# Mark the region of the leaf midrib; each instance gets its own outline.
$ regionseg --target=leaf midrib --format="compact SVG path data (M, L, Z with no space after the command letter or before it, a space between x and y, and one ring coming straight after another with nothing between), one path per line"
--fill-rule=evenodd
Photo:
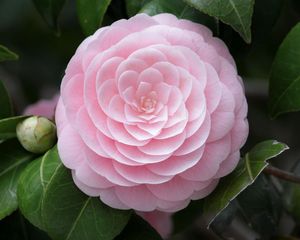
M82 215L84 211L88 205L91 199L91 197L88 197L81 209L78 215L72 225L72 227L71 227L69 232L66 238L66 240L69 240L76 227L77 223L79 222L80 218Z
M234 11L236 15L239 20L242 27L243 31L246 37L248 35L244 25L241 17L236 7L235 3L231 0L229 0L230 5L231 4Z

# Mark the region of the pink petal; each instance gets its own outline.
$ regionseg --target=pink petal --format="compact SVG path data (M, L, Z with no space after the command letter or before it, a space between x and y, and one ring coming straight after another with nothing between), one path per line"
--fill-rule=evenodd
M109 113L108 108L109 104L111 100L114 96L118 95L117 89L116 87L113 79L111 79L106 81L100 86L100 87L98 90L98 102L101 107L103 112L107 114Z
M183 98L180 90L176 87L172 87L171 90L171 92L169 96L168 107L170 117L171 116L177 111L183 102Z
M200 83L196 81L193 81L193 85L191 93L188 98L186 102L186 107L189 113L189 121L192 121L199 117L203 111L203 108L206 108L206 101L204 93L203 95L203 90Z
M99 195L101 192L101 190L97 188L93 188L86 185L79 180L76 176L74 170L72 172L72 177L75 184L82 192L89 196L95 197L99 196Z
M81 182L88 186L96 189L99 188L108 188L114 186L114 184L108 181L108 180L94 172L87 163L83 163L78 167L76 168L75 173L76 178Z
M152 68L157 69L162 75L165 83L172 86L179 86L179 72L176 66L175 66L168 62L159 62L152 65Z
M185 155L179 156L171 156L167 159L161 162L156 163L158 164L153 164L147 165L147 168L153 172L160 175L167 176L174 176L178 174L183 172L192 167L200 161L203 154L204 148L203 146L202 148L200 148L195 151Z
M83 150L85 146L82 140L76 131L68 124L67 124L60 133L58 140L58 144L57 144L60 157L65 166L71 169L74 169L83 162L84 158L83 154ZM72 138L72 141L68 140Z
M116 187L115 190L117 196L124 205L129 206L129 207L139 211L152 211L156 209L157 207L157 199L153 195L146 187L145 185L137 185L139 186L129 187Z
M103 64L100 68L97 74L96 79L96 87L99 88L106 80L113 79L115 78L116 72L117 69L124 59L119 57L114 57L110 59L109 59L105 62Z
M110 188L112 189L105 189L100 191L100 198L102 202L113 208L125 210L130 209L130 207L121 202L117 195L116 194L114 190L114 188Z
M107 154L103 150L100 145L98 141L96 136L97 132L97 130L93 124L84 106L79 111L76 117L76 131L78 132L82 139L85 144L96 153L104 157L107 157Z
M86 161L90 167L91 168L98 174L105 178L110 182L117 185L124 186L134 186L138 184L129 181L123 177L119 174L117 172L113 166L112 161L112 159L104 158L88 150L86 150L84 154L85 155Z
M117 142L111 139L100 133L97 133L97 139L101 147L109 157L110 158L120 163L131 166L136 166L143 165L143 164L136 161L136 159L130 159L128 158L124 155L116 148Z
M147 185L147 188L158 198L163 200L172 201L181 201L186 199L190 197L193 193L195 189L196 184L198 189L202 189L206 187L210 183L208 182L197 182L197 183L186 180L176 176L171 180L167 182L161 184L151 185Z
M220 140L206 145L204 153L201 159L195 166L180 174L180 176L188 180L197 181L206 181L213 177L217 172L219 168L220 163L226 159L230 153L231 149L231 144L230 137L229 135L224 138Z
M123 144L117 143L116 142L116 147L121 154L134 161L138 162L142 164L153 163L159 163L164 160L170 157L171 155L172 154L162 155L148 155L140 151L138 148Z
M205 89L205 93L207 102L207 107L210 113L212 113L218 106L220 102L222 95L222 86L221 86L219 77L215 70L208 64L206 64L207 78L207 84Z
M211 124L209 115L207 115L206 118L200 128L191 136L185 139L184 143L177 149L174 153L175 156L179 156L187 154L192 152L204 145L209 135L211 127Z
M206 188L205 188L198 191L195 191L191 197L192 200L196 200L201 199L207 196L212 193L215 188L217 187L218 183L218 179L213 180Z
M143 61L138 59L130 58L128 58L122 62L119 66L115 74L116 79L119 79L121 75L125 72L132 71L138 73L140 73L147 68L147 64Z
M60 135L62 131L68 124L67 119L65 113L64 105L63 104L61 96L58 101L55 113L55 121L57 128L57 134L59 138L60 136Z
M155 63L160 62L164 62L167 60L165 56L158 50L157 49L148 47L149 48L143 48L138 50L134 52L128 57L133 58L135 58L144 61L149 67Z
M117 82L118 89L120 94L122 95L122 94L127 88L132 87L136 88L137 86L138 73L133 71L125 71L127 72L123 72L118 79Z
M126 121L126 119L124 111L124 102L120 96L119 95L115 95L111 100L108 107L108 117L112 118L112 119L121 123L125 123Z
M140 184L158 184L163 183L171 179L174 176L164 176L158 175L149 170L144 166L133 166L133 167L120 164L116 162L113 162L114 167L119 174L126 179L132 182L134 182Z
M156 84L162 82L163 82L163 77L161 73L157 70L153 68L149 68L145 70L139 75L138 80L140 82L146 82L152 84Z
M140 141L136 139L129 134L125 128L123 124L119 123L108 118L107 121L107 125L114 139L115 140L119 142L133 146L142 146L146 145L149 141L148 140Z
M227 175L233 171L237 165L240 159L240 153L241 152L237 151L228 156L221 164L219 170L215 176L213 177L215 178L219 178L223 177Z
M177 149L181 146L185 139L186 134L184 132L180 134L168 139L155 140L155 139L152 140L147 144L143 146L139 146L138 149L147 154L152 155L158 155L165 154L165 155L175 151Z
M79 108L84 104L83 101L83 75L79 74L70 79L61 92L61 96L65 107L65 111L67 112L67 116L69 120L69 121L73 122Z

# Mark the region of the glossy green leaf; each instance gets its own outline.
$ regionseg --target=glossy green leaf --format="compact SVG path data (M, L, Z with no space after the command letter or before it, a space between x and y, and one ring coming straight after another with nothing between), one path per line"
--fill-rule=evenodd
M265 176L260 175L257 180L237 197L237 200L239 204L239 208L248 225L250 225L252 229L259 233L262 239L268 239L277 233L279 221L282 213L282 205L281 198L276 190L273 185Z
M9 139L16 137L16 128L17 124L29 116L17 116L15 117L8 118L2 119L0 121L0 140L4 140Z
M240 162L238 166L232 173L225 177L221 179L219 184L214 192L205 199L204 206L204 213L207 217L209 224L214 220L216 216L228 206L230 202L234 199L243 191L250 185L253 183L258 176L268 164L266 161L278 155L284 151L289 148L285 144L272 140L268 140L258 144L249 152L245 156Z
M1 45L0 46L0 62L10 60L17 60L19 58L18 55L11 51L7 48Z
M276 117L280 114L287 112L296 111L300 111L300 43L300 23L298 23L289 33L284 40L280 46L278 50L272 67L269 87L270 103L270 113L272 117Z
M19 178L22 172L31 159L34 157L32 154L24 150L20 144L15 140L9 140L11 141L6 141L0 144L0 220L10 214L17 209L18 205L17 196L16 191L17 193L17 186Z
M215 19L200 12L194 8L185 3L181 0L171 0L173 1L165 0L151 0L149 3L145 4L141 10L139 11L142 13L146 13L151 16L162 13L170 13L176 15L178 18L191 20L191 21L203 24L209 27L210 29L215 30L217 29L217 24L218 24L215 20Z
M183 0L187 3L200 11L205 13L220 20L225 23L228 24L241 35L246 42L249 43L251 42L251 26L252 16L253 12L254 0L226 0L228 1L220 0Z
M2 81L0 79L0 107L1 105L0 112L0 119L7 118L12 116L12 107L10 99L7 91Z
M115 238L115 240L162 240L161 236L157 233L155 229L154 229L144 220L140 217L135 214L133 214L130 220L125 228L120 235Z
M43 158L37 160L28 166L21 177L18 189L18 197L20 204L20 208L25 217L32 223L45 231L54 239L70 239L75 240L88 239L111 240L120 233L127 223L131 215L131 211L124 211L113 209L105 205L97 198L90 197L81 192L75 185L71 175L71 171L63 166L59 158L56 147L43 156Z
M152 0L138 0L140 1L134 0L125 0L126 4L126 8L127 12L130 17L136 14L141 10L144 5L151 1Z
M86 35L90 35L94 33L101 25L102 21L107 9L110 4L111 0L89 0L91 1L83 0L77 0L77 12L80 24L83 30L83 31Z
M41 216L41 209L44 199L44 195L48 188L48 184L51 180L52 177L58 169L58 168L62 166L57 152L56 147L47 152L44 156L36 160L29 164L23 172L20 178L18 188L18 197L19 205L20 209L25 217L34 225L44 230L45 229L42 217Z
M59 28L58 27L58 18L61 11L64 5L66 0L33 0L34 3L37 9L43 18L49 26L55 29Z

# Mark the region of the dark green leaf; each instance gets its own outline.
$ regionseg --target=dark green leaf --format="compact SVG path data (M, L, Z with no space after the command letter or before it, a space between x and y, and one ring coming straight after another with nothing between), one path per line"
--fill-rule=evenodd
M237 197L237 200L239 204L239 208L243 216L252 229L259 233L262 239L269 239L273 235L275 235L278 228L278 224L281 216L282 210L282 204L281 199L276 190L270 181L264 176L260 176L257 180Z
M1 45L0 46L0 62L10 60L17 60L19 58L17 54L14 53L7 48Z
M53 28L56 29L58 28L58 17L64 5L66 0L33 0L34 3L37 9L48 25Z
M254 0L230 0L226 1L222 0L184 0L185 2L194 7L200 11L205 13L220 20L225 23L228 24L241 35L246 42L249 43L251 42L251 24L252 16L253 12Z
M8 118L2 119L0 121L0 140L4 140L9 139L16 137L16 128L17 124L29 116L17 116L15 117Z
M300 43L300 23L298 23L290 32L286 37L283 42L279 48L272 66L270 81L270 87L269 91L270 99L270 113L272 117L276 117L280 114L287 112L296 111L300 111Z
M152 16L157 14L164 13L170 13L176 15L178 18L191 20L191 21L203 24L209 27L210 29L215 30L217 29L217 23L214 18L212 18L200 12L194 8L185 3L181 0L175 0L171 1L167 0L151 0L150 2L143 6L143 7L140 11L140 12L145 13Z
M0 79L0 107L1 105L0 112L0 119L5 118L11 117L12 115L12 107L10 99L6 89L2 81Z
M100 198L91 198L82 193L74 184L70 171L63 166L59 158L56 147L51 150L42 158L37 160L27 167L20 181L18 192L18 197L20 204L20 208L25 217L32 223L45 231L54 239L70 239L74 240L91 239L108 240L112 239L120 233L127 223L131 215L131 211L124 211L113 209L101 203Z
M103 18L108 7L111 1L112 0L89 0L91 1L83 0L77 0L77 12L80 24L83 30L83 31L86 35L90 35L94 33L101 25Z
M224 236L226 234L224 234L228 229L234 219L235 218L238 211L238 204L237 199L234 199L220 214L216 217L210 226L214 233L215 233L220 236Z
M13 211L17 209L18 205L17 196L17 186L19 178L22 172L28 163L33 157L32 154L24 150L20 144L15 140L9 140L11 141L6 141L0 144L0 219L2 219L13 212Z
M226 208L229 204L235 198L250 185L254 182L257 177L263 170L268 164L266 161L271 158L272 158L289 148L285 144L272 140L268 140L258 144L248 153L245 156L240 162L238 166L232 173L225 177L221 179L219 184L215 191L205 199L204 206L204 213L209 221L209 225L222 210Z
M43 202L43 198L46 191L47 191L48 185L58 168L62 166L57 152L56 147L47 152L44 156L34 161L26 167L21 176L19 181L18 190L18 197L19 205L20 209L26 218L34 225L41 229L45 229L42 217L41 216L41 209Z
M138 0L140 1L134 0L125 0L126 4L126 6L127 12L130 17L138 13L145 4L151 1L152 0Z
M162 239L158 233L144 220L140 217L135 214L133 214L130 220L125 228L119 236L114 239L117 240L162 240Z

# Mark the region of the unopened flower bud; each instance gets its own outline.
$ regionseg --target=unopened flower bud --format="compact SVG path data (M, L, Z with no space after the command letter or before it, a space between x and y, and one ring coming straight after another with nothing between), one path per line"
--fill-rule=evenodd
M21 144L27 151L35 153L43 153L50 149L55 144L56 140L56 127L51 121L46 118L38 116L33 116L26 119L18 124L16 130L18 139Z

